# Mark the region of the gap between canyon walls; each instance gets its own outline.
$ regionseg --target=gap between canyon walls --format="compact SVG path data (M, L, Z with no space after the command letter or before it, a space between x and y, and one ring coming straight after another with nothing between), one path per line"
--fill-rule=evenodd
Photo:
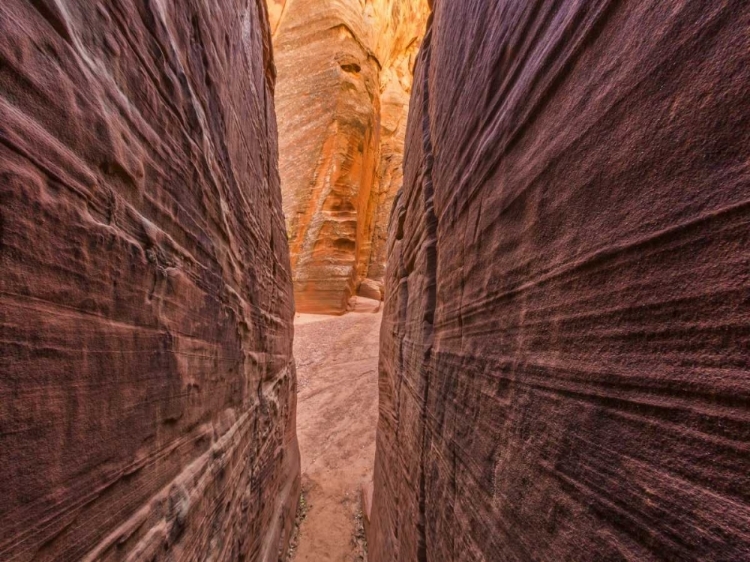
M413 68L424 31L429 8L426 0L334 0L323 2L308 0L268 0L277 70L276 105L279 126L280 168L284 211L290 248L297 311L341 314L351 307L353 295L382 300L388 219L395 194L403 182L402 160Z

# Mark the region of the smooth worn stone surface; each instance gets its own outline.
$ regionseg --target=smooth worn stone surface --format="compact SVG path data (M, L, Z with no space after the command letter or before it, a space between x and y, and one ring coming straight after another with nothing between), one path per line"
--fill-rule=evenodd
M401 165L412 73L428 10L426 0L379 0L364 3L359 0L294 0L267 0L274 19L274 46L279 77L276 92L280 140L280 167L285 214L290 244L297 311L321 313L345 313L349 299L357 293L361 282L367 278L379 286L376 291L364 291L369 298L383 287L388 212L402 178Z
M381 314L356 311L343 316L300 314L295 319L294 352L298 367L299 393L297 424L300 445L305 516L300 525L293 562L363 562L360 489L371 481L375 454L375 437L378 413L378 343Z
M276 560L287 544L299 490L299 459L295 430L296 383L292 353L292 287L277 168L277 137L273 101L274 73L265 3L253 0L151 2L147 1L1 0L0 15L0 561Z
M740 0L710 2L638 1L435 0L433 19L417 64L405 150L404 184L391 218L380 362L380 407L369 551L370 561L747 560L750 556L750 180L750 4Z

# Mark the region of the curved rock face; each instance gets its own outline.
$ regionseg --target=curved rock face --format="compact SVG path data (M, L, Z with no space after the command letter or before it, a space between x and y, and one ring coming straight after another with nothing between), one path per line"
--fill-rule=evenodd
M274 43L279 76L276 97L279 120L282 186L298 311L344 313L349 299L368 276L372 281L364 287L365 295L381 297L387 212L401 178L402 150L413 63L421 39L427 8L425 0L384 0L363 5L359 0L335 0L328 2L301 0L290 2L269 0L269 9L277 16Z
M375 562L441 560L742 560L750 553L750 313L748 255L750 224L750 104L746 103L750 74L750 4L743 2L606 1L439 0L417 66L406 145L404 188L393 211L388 244L388 268L380 363L380 411L369 554Z
M256 0L151 2L143 0L90 3L67 0L3 0L0 4L0 504L0 559L9 561L150 560L276 560L287 541L298 493L299 461L295 432L295 375L291 352L293 299L277 167L277 138L273 101L273 65L265 3Z

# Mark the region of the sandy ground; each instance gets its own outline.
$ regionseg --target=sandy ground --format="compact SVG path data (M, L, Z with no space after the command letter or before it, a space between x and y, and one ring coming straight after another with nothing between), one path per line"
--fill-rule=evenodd
M355 312L339 317L298 314L295 320L295 342L294 346L299 384L297 429L302 458L302 478L305 516L300 525L296 549L292 558L296 562L348 562L365 560L360 517L360 490L363 483L371 481L375 450L375 438L378 410L377 359L381 313Z

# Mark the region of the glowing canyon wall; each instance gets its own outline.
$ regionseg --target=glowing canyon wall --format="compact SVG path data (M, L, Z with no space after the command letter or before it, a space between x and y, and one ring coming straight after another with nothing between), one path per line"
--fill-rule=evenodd
M274 31L274 46L278 78L276 95L280 140L280 165L284 209L290 245L297 310L309 312L345 313L350 299L355 294L381 299L384 276L386 229L391 204L402 179L401 162L413 66L424 29L428 10L426 0L381 0L376 2L356 0L268 0Z
M69 561L246 560L275 562L288 541L299 491L299 460L295 429L296 385L292 355L292 283L279 187L271 36L264 2L253 0L151 2L147 0L115 0L93 3L71 0L1 0L0 19L0 561Z

